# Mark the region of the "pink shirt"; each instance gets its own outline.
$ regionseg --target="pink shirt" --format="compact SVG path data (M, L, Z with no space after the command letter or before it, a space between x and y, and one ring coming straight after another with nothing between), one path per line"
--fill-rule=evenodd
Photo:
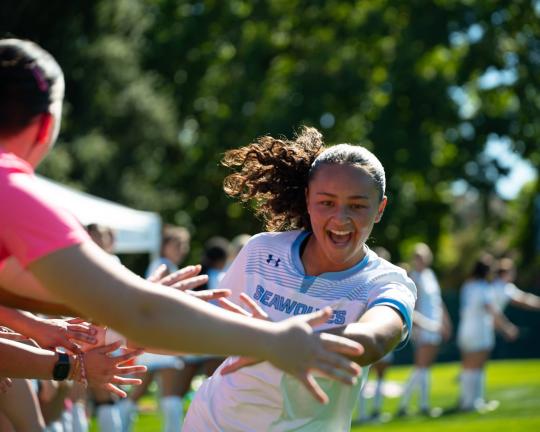
M11 256L15 257L23 267L27 267L30 263L55 251L81 243L89 238L85 230L75 218L65 210L55 208L43 197L38 196L33 185L35 181L33 168L22 159L11 153L6 152L0 148L0 268L7 258Z

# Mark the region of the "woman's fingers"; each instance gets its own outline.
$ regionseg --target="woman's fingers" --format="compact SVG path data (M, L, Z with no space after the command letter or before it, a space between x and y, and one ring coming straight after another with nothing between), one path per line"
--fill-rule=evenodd
M230 364L226 366L221 369L221 375L226 375L234 372L245 367L254 365L262 361L253 358L247 357L240 357L234 361Z
M99 347L94 349L103 354L108 354L113 352L117 350L122 345L122 341L117 341L110 344L102 346Z
M328 397L319 385L314 378L312 374L308 373L304 373L306 374L301 374L297 376L300 381L305 387L314 397L317 401L323 404L327 404L329 400Z
M214 290L192 291L190 290L184 291L188 294L199 299L204 301L215 300L227 297L231 295L231 291L227 289L212 289Z
M208 275L201 275L197 276L194 276L187 279L182 280L170 285L173 288L178 289L182 291L190 290L203 285L208 282Z
M127 397L127 393L114 385L115 384L109 383L102 386L100 386L108 391L117 395L122 398L123 398Z
M147 371L147 367L143 365L135 365L131 366L117 366L116 369L117 373L124 375L141 373L145 373Z
M249 311L227 299L220 299L219 302L221 307L232 312L238 313L242 315L247 316L253 317L259 319L268 320L269 318L265 311L253 300L245 293L240 293L240 299L249 310Z
M221 307L232 312L251 317L252 315L247 311L240 306L227 299L223 298L218 300Z
M332 315L332 310L330 307L326 307L318 311L310 313L311 314L300 315L295 318L305 322L312 327L326 323Z
M329 365L340 372L336 373L336 378L341 378L343 374L353 377L359 376L362 370L360 366L343 355L348 355L355 356L360 355L363 351L363 347L359 344L349 339L333 335L324 334L326 339L321 338L322 345L320 350L318 353L315 365L319 365L322 363Z
M158 280L158 283L162 285L171 286L180 281L196 276L200 273L201 269L201 265L190 265L179 270Z
M328 333L320 333L320 339L324 348L327 350L337 353L345 354L346 355L355 357L364 354L365 349L362 345L352 340L345 337L333 335Z
M85 333L89 335L93 335L96 334L96 330L93 326L85 324L80 323L74 324L76 323L68 323L67 330L69 331L73 331L81 333Z
M357 379L356 373L352 375L349 373L342 370L344 369L337 368L328 363L320 362L314 366L312 370L316 370L327 378L335 380L347 385L352 385L356 384L358 377Z
M81 350L80 346L68 340L65 340L59 343L54 345L58 346L61 346L71 353L77 353L81 352ZM54 348L56 347L50 347L52 348L50 349Z
M269 318L268 314L250 297L245 293L241 293L240 295L240 299L251 311L253 317L259 319L268 320Z
M140 385L142 382L142 380L137 378L127 378L119 376L114 376L110 381L110 383L116 384L127 385Z
M95 326L86 323L84 324L75 322L71 322L74 320L68 320L67 333L69 338L78 342L82 342L88 344L93 345L97 344L98 341L96 336L98 332Z
M158 268L148 277L148 281L155 283L156 283L162 279L166 276L168 272L167 268L165 264L162 264L158 266Z
M29 338L19 333L7 331L0 331L0 337L3 338L16 341L28 340Z
M126 362L140 355L145 351L141 349L133 349L131 350L126 350L123 354L114 357L116 364L121 364Z
M73 340L86 343L92 345L97 343L97 339L93 336L89 334L71 330L69 330L68 333L68 337Z

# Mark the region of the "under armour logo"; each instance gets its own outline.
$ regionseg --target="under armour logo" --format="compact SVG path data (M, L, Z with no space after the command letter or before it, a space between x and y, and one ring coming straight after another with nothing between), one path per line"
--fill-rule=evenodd
M280 258L273 258L273 255L271 254L269 254L267 259L266 260L267 263L269 264L274 263L274 266L277 267L279 266Z

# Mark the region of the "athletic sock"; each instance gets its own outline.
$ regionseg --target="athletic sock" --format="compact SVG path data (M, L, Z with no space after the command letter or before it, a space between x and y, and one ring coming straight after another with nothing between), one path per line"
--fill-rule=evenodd
M168 396L161 399L161 407L163 412L164 418L164 432L179 432L181 429L183 421L183 406L182 399L178 396Z
M73 404L72 413L72 428L73 432L88 432L89 428L88 421L86 414L85 405L83 402L77 402Z
M419 377L420 395L420 409L424 411L429 409L429 397L430 377L429 368L420 368L419 371L420 379Z
M65 409L63 412L59 421L61 422L62 426L61 431L64 432L73 432L73 407L70 408L72 409Z
M376 380L376 386L374 396L373 407L373 411L376 413L380 413L382 406L383 399L383 395L382 391L383 389L383 380L384 379L380 378Z
M131 432L133 428L133 424L137 416L137 407L135 403L131 398L125 398L120 400L117 404L120 415L121 422L122 428L122 432Z
M485 371L482 367L482 369L475 369L474 372L475 374L474 403L475 406L485 404Z
M119 411L117 407L113 404L105 404L97 406L96 411L99 427L100 432L117 432L121 431L121 423Z
M420 378L419 369L414 368L405 386L400 402L399 406L400 410L404 410L408 407L410 399L418 384Z
M366 382L362 388L360 392L357 407L357 420L366 420L368 419L367 410L367 401L365 397L366 386L367 382Z
M461 373L460 380L460 408L465 410L469 410L474 408L474 402L476 397L475 393L476 375L476 369L463 369Z

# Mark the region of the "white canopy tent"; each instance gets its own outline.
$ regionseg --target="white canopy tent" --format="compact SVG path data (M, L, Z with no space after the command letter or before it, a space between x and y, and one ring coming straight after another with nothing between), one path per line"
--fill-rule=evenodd
M156 213L137 210L97 197L70 188L40 176L36 176L40 195L44 196L53 203L68 210L84 225L94 223L103 225L114 230L115 234L115 253L149 253L152 259L159 256L161 237L161 217Z

